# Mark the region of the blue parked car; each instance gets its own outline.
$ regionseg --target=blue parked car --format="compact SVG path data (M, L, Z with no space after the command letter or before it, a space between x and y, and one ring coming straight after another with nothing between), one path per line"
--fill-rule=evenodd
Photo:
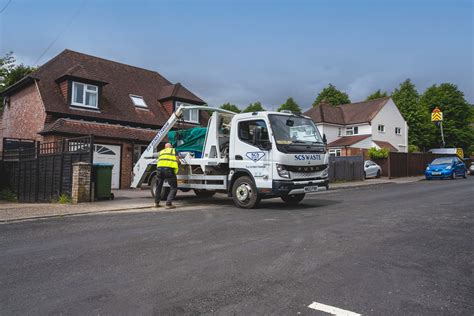
M436 178L442 179L447 178L454 179L458 176L462 176L463 178L467 178L467 169L463 161L456 157L441 157L434 160L428 165L425 171L425 176L427 180L430 180Z

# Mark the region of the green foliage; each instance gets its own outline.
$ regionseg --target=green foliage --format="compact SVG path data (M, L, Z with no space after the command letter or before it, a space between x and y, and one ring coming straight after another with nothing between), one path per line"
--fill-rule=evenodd
M346 93L339 90L333 85L329 83L329 86L323 89L318 95L313 103L313 107L318 105L323 101L330 104L334 106L338 105L343 104L351 103L349 97Z
M434 127L430 120L430 114L426 108L422 107L419 103L420 96L415 86L410 79L407 79L401 83L399 87L392 92L392 98L406 121L409 128L408 139L410 145L414 145L421 149L427 150L432 147L431 145L434 139Z
M257 102L249 104L250 105L241 112L245 113L258 112L265 111L265 110L262 106L260 102Z
M58 198L57 202L61 204L69 204L73 201L72 200L70 196L66 194L61 194Z
M460 147L467 152L474 142L474 128L470 125L473 113L472 106L465 100L463 92L459 90L456 85L449 83L444 83L429 87L420 98L419 103L422 108L429 113L436 107L440 108L443 113L443 125L446 147ZM431 147L439 147L441 143L440 129L433 123L430 124L435 130L435 137L431 144Z
M388 95L386 91L382 92L381 91L379 88L378 90L373 93L367 97L366 101L377 99L385 97L389 96Z
M0 192L0 200L3 200L11 202L15 202L17 201L17 197L15 193L8 189L2 189Z
M368 151L368 156L369 154L370 159L381 159L388 158L389 152L389 150L385 148L378 149L374 147L371 147Z
M420 152L420 150L418 146L411 144L408 147L408 152L412 153L413 152Z
M279 112L283 110L287 110L297 114L299 114L301 113L301 109L298 104L294 101L292 97L291 97L287 99L285 103L284 103L279 107L277 111Z
M6 88L12 85L21 79L25 76L37 69L35 67L25 66L24 64L20 64L16 65L16 60L14 56L13 57L13 52L9 52L4 56L0 58L0 92ZM0 100L0 110L3 106L3 97Z
M226 110L236 113L240 113L241 111L236 105L229 103L224 103L224 104L220 106L220 108Z

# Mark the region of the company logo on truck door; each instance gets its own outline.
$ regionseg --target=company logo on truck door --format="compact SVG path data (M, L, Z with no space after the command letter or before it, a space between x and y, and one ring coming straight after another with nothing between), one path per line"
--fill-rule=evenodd
M318 154L299 154L295 155L295 160L302 161L317 160L321 160L321 156Z
M255 162L259 161L260 159L264 157L265 153L263 152L247 152L246 155L248 158Z

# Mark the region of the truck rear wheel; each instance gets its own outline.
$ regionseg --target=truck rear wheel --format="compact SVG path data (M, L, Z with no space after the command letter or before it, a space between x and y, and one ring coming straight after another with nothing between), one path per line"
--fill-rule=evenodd
M281 196L281 199L288 204L292 205L296 205L297 204L303 200L305 196L305 193L300 193L302 194L293 194Z
M215 191L211 191L200 189L194 189L194 192L197 197L202 198L207 198L212 197L216 193Z
M242 176L237 179L234 183L232 187L232 196L235 206L242 208L250 209L256 207L260 201L257 190L256 186L251 178L247 176Z

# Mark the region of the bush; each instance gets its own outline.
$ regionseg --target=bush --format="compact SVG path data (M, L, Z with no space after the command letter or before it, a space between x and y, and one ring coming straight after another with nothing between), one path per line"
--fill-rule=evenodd
M420 152L420 150L418 146L411 144L413 145L409 145L408 147L408 151L409 153L416 152Z
M2 189L0 192L0 200L3 200L11 202L15 202L17 201L17 197L15 193L8 189Z
M389 152L389 150L385 148L377 149L374 147L373 147L369 149L368 154L371 160L372 159L383 159L388 158Z
M68 204L72 202L71 197L69 195L65 194L61 194L58 198L57 202L61 204Z

